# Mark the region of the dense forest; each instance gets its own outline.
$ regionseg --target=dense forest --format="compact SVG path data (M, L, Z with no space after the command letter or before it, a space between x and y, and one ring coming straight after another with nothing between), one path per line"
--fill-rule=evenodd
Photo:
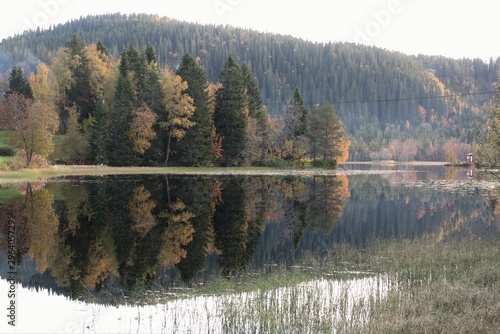
M208 82L218 83L220 74L229 55L233 56L236 63L246 65L252 74L260 91L263 105L271 116L284 120L287 108L296 88L301 92L304 105L308 110L319 105L333 104L351 140L350 160L386 159L407 160L419 159L426 160L460 159L462 152L472 149L470 145L485 135L486 110L500 69L500 57L486 62L479 59L455 59L433 56L410 56L378 48L346 43L314 43L292 37L236 28L188 23L150 15L130 15L110 14L98 16L89 16L44 30L31 31L3 40L0 44L0 70L3 74L3 91L7 90L7 79L13 65L20 65L26 74L34 71L39 62L50 64L58 49L69 41L74 33L79 34L85 42L94 44L101 41L115 62L132 43L141 51L151 44L155 50L160 68L167 66L177 70L185 53L191 54L205 71Z

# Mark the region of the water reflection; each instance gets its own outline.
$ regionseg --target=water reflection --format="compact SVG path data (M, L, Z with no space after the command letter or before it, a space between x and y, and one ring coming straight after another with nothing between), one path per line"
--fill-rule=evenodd
M20 195L0 205L1 223L13 219L16 223L19 278L24 284L51 288L78 299L84 292L120 287L120 293L156 283L168 289L179 282L202 282L219 273L226 276L235 276L250 266L263 269L267 264L291 264L305 252L320 254L336 243L345 242L361 247L374 238L412 238L432 233L439 240L469 232L485 235L498 229L497 220L484 193L453 191L416 185L437 183L441 175L414 171L410 173L394 173L375 175L296 177L292 176L228 177L119 176L68 178L46 183L29 183L18 188ZM7 272L6 259L0 259L1 277ZM6 254L7 245L2 242L1 251ZM5 223L0 232L5 235Z

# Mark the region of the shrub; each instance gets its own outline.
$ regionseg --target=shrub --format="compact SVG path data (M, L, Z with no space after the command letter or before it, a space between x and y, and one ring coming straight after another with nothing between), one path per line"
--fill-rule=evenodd
M337 167L337 163L336 160L314 160L312 164L314 168L315 167L329 169L334 169Z
M15 151L12 149L8 147L0 147L0 156L6 156L11 157L15 155Z

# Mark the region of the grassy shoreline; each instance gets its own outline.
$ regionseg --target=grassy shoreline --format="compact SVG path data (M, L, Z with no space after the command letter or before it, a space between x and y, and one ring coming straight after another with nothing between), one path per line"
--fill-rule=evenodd
M0 182L13 182L21 180L34 180L65 176L89 176L112 175L164 174L177 175L299 175L303 176L318 175L336 175L343 172L342 167L334 169L326 169L309 167L301 168L257 167L153 167L143 167L139 166L123 167L115 167L95 165L55 165L46 168L30 169L23 169L15 171L0 171ZM388 162L348 162L342 165L362 164L378 166L392 166L401 165L424 166L444 166L446 162L434 162L417 161L408 163Z
M90 176L113 175L165 174L174 175L305 175L335 175L339 173L339 169L326 169L306 168L302 169L290 168L254 167L139 167L135 166L129 167L116 167L85 165L79 165L57 166L35 169L24 169L16 171L0 171L0 182L22 180L42 179L55 177L68 176Z

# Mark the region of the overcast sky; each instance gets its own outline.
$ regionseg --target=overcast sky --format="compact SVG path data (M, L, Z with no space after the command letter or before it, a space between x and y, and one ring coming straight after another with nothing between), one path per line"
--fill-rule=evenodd
M156 14L190 22L217 24L226 24L269 32L291 35L312 41L325 42L332 41L351 42L377 46L410 54L442 55L454 58L481 58L486 60L500 56L500 0L293 0L2 0L0 4L0 39L40 26L44 28L89 14L120 13L141 13Z

